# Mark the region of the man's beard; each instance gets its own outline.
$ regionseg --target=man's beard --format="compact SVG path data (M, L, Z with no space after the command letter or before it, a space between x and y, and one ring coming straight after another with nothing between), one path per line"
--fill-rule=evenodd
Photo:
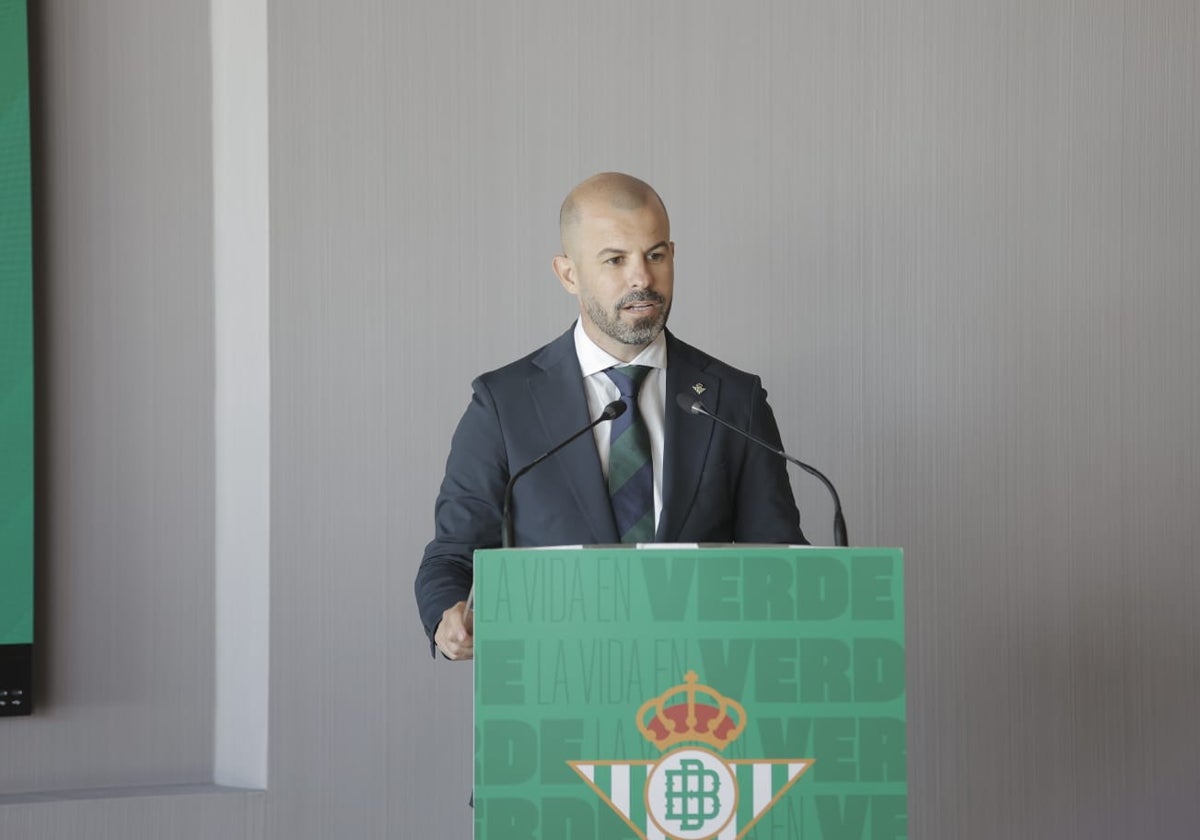
M630 292L621 298L614 307L614 314L610 316L595 300L589 297L584 299L584 306L590 319L604 334L625 345L644 346L653 341L665 326L669 310L666 298L657 292L650 291ZM659 308L651 314L630 322L621 321L620 313L623 308L633 303L646 301L659 304Z

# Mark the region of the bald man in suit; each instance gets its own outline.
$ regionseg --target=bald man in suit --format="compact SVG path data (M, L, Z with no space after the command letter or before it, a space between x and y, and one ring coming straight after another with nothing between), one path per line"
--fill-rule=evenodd
M566 197L559 216L564 254L554 257L553 268L564 290L578 298L580 317L569 331L527 356L475 379L471 401L455 433L435 511L435 537L426 548L414 585L422 621L432 644L450 659L470 659L474 644L464 602L471 585L474 550L500 546L503 493L510 475L583 427L621 394L607 372L625 364L649 368L636 395L636 409L648 433L653 493L653 523L646 526L654 542L737 542L805 544L784 461L704 418L688 416L674 404L677 393L697 394L715 414L782 449L778 429L759 378L731 367L674 337L665 328L672 301L674 245L664 204L650 185L622 173L601 173L581 183ZM620 543L622 538L609 496L609 424L604 422L523 477L515 486L513 504L516 546Z

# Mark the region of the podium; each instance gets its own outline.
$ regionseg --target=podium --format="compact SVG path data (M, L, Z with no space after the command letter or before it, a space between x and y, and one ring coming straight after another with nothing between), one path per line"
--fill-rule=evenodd
M475 553L475 840L811 840L815 838L907 838L907 807L903 563L900 549L737 545L497 549Z

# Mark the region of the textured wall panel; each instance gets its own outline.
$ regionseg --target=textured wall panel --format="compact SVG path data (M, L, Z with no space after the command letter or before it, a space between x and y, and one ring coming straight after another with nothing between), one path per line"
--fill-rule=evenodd
M566 188L596 170L618 167L647 177L668 201L678 248L675 331L765 378L790 450L823 466L840 483L854 540L908 549L911 821L914 838L1177 836L1200 819L1193 787L1200 774L1197 525L1200 497L1199 250L1200 15L1194 2L695 2L287 3L271 5L273 444L274 448L271 837L465 836L469 828L469 676L464 667L429 661L409 592L452 428L468 398L468 379L535 346L568 326L572 303L550 274L556 208ZM795 479L811 536L829 540L829 505L804 477Z

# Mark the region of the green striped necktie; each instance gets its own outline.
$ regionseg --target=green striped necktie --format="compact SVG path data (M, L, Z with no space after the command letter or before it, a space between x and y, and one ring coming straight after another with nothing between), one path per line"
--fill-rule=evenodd
M618 387L622 400L627 406L627 411L611 422L608 474L608 487L618 531L623 543L652 542L654 537L654 513L653 470L649 434L638 405L638 393L651 367L638 365L624 365L604 371Z

